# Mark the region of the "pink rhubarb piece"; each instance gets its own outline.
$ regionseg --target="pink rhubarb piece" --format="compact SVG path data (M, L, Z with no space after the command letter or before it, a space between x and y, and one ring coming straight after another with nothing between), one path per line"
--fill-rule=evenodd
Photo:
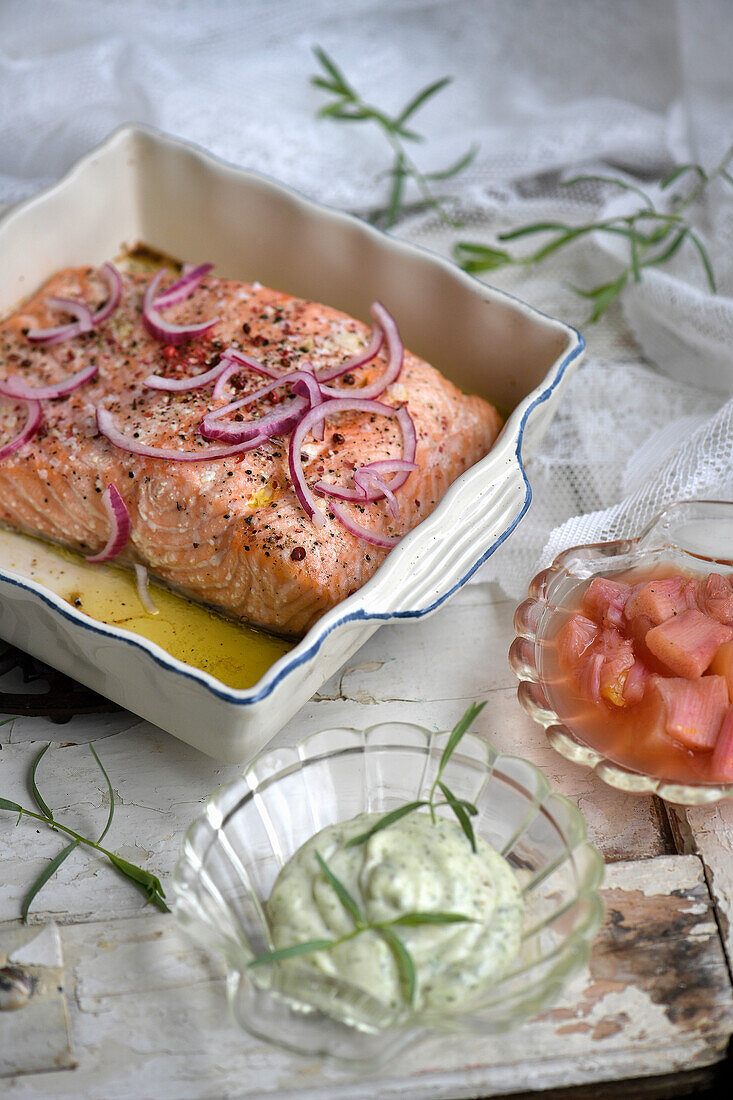
M637 658L629 669L626 675L623 686L623 697L626 705L633 705L642 701L650 674L649 670L643 661Z
M697 596L698 605L703 612L720 622L727 625L733 625L733 587L728 578L718 573L712 573L699 582Z
M691 609L681 613L649 631L646 636L646 643L650 651L676 675L691 678L699 677L708 667L720 646L733 638L733 629L711 619L698 610Z
M733 782L733 706L730 706L724 716L716 741L711 761L711 773L716 780L727 782Z
M576 613L558 632L556 641L560 666L566 672L574 671L580 659L599 634L599 628L594 622L582 615Z
M626 706L624 689L627 676L635 661L632 642L614 628L606 628L602 633L595 646L594 652L603 658L600 674L600 694L603 699L615 706Z
M584 594L582 604L583 609L588 615L604 625L622 626L624 619L624 609L632 590L629 584L598 577L593 579Z
M730 703L733 703L733 641L723 644L716 653L710 665L710 672L724 677L727 684Z
M579 692L582 697L594 703L601 703L600 689L601 685L601 675L604 659L601 654L590 652L583 656L576 668L575 677Z
M651 620L655 627L670 618L696 606L696 584L688 579L677 576L648 582L634 587L625 606L625 617L630 620L637 616L644 616Z
M723 718L729 705L726 685L723 677L711 675L695 680L679 678L653 677L653 689L665 709L664 728L670 736L695 751L707 751L715 746Z

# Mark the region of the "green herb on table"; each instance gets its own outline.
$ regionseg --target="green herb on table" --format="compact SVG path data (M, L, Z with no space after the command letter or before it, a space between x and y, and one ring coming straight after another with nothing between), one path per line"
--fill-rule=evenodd
M441 780L447 764L463 737L486 704L479 704L473 702L453 729L443 750L436 775L430 790L428 798L408 803L388 813L382 817L364 833L350 839L346 844L347 848L363 844L378 832L388 827L399 819L420 808L428 807L433 823L436 819L435 809L448 805L455 815L470 844L473 851L477 851L474 831L470 818L478 813L476 806L464 799L457 798ZM438 787L445 798L445 802L435 802L435 795Z
M406 143L420 143L425 139L408 124L419 110L451 82L451 78L445 77L423 88L393 117L366 101L349 83L340 69L322 48L315 47L314 52L323 72L311 78L311 83L334 98L318 111L319 117L346 122L371 122L379 127L392 148L394 162L385 174L391 179L387 203L372 214L371 221L388 228L394 225L400 215L412 210L428 206L434 209L448 225L458 226L445 209L444 200L433 192L431 184L449 179L459 174L472 162L478 150L478 146L473 146L453 164L443 170L422 173L408 153ZM410 180L416 186L421 197L420 203L406 205L405 200L405 187Z
M4 809L18 814L18 824L24 815L47 824L52 829L63 832L73 840L53 858L35 880L24 897L21 909L23 920L27 921L30 906L39 892L71 853L81 845L93 848L103 854L120 873L131 880L145 895L147 900L164 912L169 911L164 899L165 893L159 880L155 875L131 863L100 845L113 821L115 806L114 792L108 775L93 745L89 747L106 781L110 802L107 820L103 830L96 841L87 838L57 821L37 787L37 773L39 764L50 746L48 743L36 756L31 767L30 784L34 801L40 813L35 812L4 798L0 798L0 809Z
M409 1005L413 1005L416 987L416 969L409 951L394 929L400 927L473 922L473 918L462 914L435 911L423 912L417 911L406 913L390 921L378 922L367 921L358 904L347 888L338 878L320 854L316 852L316 858L324 878L354 922L354 927L350 932L335 939L312 940L263 953L251 960L247 966L254 968L325 950L330 950L368 931L373 931L383 939L392 954L399 977L405 1002Z
M715 278L709 255L701 238L684 214L698 200L713 181L719 179L733 185L733 177L729 170L733 156L732 146L719 165L708 173L698 164L680 165L662 181L661 188L668 198L666 210L659 209L652 198L641 189L617 178L595 175L581 175L564 182L567 187L587 182L598 182L636 194L642 201L641 208L634 213L573 225L560 221L535 222L498 235L499 242L510 242L540 234L550 236L547 241L529 255L517 256L503 248L461 240L454 247L454 258L464 270L473 273L484 273L507 265L528 266L538 263L588 234L597 232L625 238L628 244L628 260L622 272L613 280L588 288L573 287L576 293L592 303L588 322L596 322L628 285L641 282L645 268L664 266L686 242L696 253L711 291L716 292Z

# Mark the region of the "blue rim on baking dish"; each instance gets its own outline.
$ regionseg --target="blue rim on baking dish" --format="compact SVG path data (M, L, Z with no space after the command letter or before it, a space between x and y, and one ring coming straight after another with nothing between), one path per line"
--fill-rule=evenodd
M7 255L17 271L10 291L3 290L6 308L32 288L33 271L19 276L18 243L34 218L48 234L52 211L79 204L84 189L89 197L95 179L138 162L129 172L150 173L149 190L155 173L166 181L180 173L180 190L191 194L180 201L193 203L216 187L253 204L270 202L273 209L282 210L314 240L318 233L363 249L364 256L394 279L390 294L413 296L404 311L417 315L417 290L403 285L409 273L417 283L433 280L435 293L449 291L486 326L511 325L538 349L545 377L517 402L491 454L464 473L449 490L436 510L400 542L370 581L319 620L293 650L278 660L252 689L230 689L209 674L184 664L156 645L115 628L93 622L33 581L0 571L0 581L32 594L64 619L94 636L111 639L142 651L159 666L203 687L209 694L242 709L269 698L289 675L318 656L328 636L351 624L418 619L434 611L467 580L514 531L529 507L532 494L524 463L527 434L537 438L549 420L559 389L584 350L584 340L576 330L461 272L453 263L414 245L403 243L347 214L330 209L260 175L236 168L191 145L135 125L117 130L102 146L88 154L57 184L8 212L0 222L0 248L11 238ZM58 245L64 256L97 261L88 251L98 241L89 228L84 241ZM169 212L156 209L144 215L154 222L160 216L162 226ZM491 524L485 524L489 497L493 508ZM445 538L446 517L451 517L451 538ZM44 255L36 262L47 268L51 260ZM38 250L39 230L30 243ZM152 247L161 247L160 240L146 240ZM487 483L487 463L493 474ZM316 274L316 280L335 276ZM495 320L484 321L490 311Z

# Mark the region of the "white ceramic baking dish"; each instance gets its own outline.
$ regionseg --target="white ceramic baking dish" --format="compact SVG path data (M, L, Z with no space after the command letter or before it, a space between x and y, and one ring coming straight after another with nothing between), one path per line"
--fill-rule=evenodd
M136 241L192 262L213 261L219 274L270 285L302 297L322 301L366 320L375 297L389 303L407 346L440 369L467 392L481 393L509 415L503 433L490 454L458 479L436 510L395 548L370 582L327 614L249 690L236 690L177 660L156 645L115 627L95 623L44 587L0 563L0 635L214 757L233 762L250 759L302 705L386 620L416 619L436 610L514 530L529 506L531 491L522 463L545 431L584 345L577 331L462 273L450 262L385 235L351 216L323 207L272 181L222 162L192 145L137 126L125 126L77 164L57 185L11 210L0 223L0 314L6 313L54 271L68 265L102 263Z

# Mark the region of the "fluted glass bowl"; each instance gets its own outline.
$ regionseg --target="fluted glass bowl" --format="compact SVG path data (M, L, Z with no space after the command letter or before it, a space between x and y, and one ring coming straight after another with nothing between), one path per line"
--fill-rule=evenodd
M680 782L630 768L585 741L579 731L570 727L558 714L548 696L547 687L551 677L550 662L544 659L552 644L553 637L581 588L596 576L611 577L632 568L668 564L701 577L721 569L733 570L733 501L688 501L670 505L636 538L578 546L562 552L549 568L539 573L530 584L528 598L518 607L514 619L515 638L508 659L519 680L518 698L525 711L544 728L550 745L567 759L590 768L608 785L633 793L654 794L673 803L690 805L705 804L733 797L733 783Z
M602 919L603 909L598 890L603 874L603 859L587 841L585 823L577 807L551 789L543 774L527 760L501 754L479 737L466 735L450 759L443 778L456 796L476 803L475 831L505 856L515 872L526 904L521 949L501 979L479 998L453 1012L390 1010L351 984L323 975L270 966L247 971L249 960L272 947L264 907L280 869L304 842L323 828L365 812L387 812L424 796L432 784L447 736L405 723L386 723L361 731L339 727L314 734L295 747L271 750L258 758L240 779L216 792L187 832L174 878L175 911L180 921L209 948L222 953L227 963L229 998L237 1021L253 1035L298 1052L364 1066L374 1065L425 1033L442 1029L496 1032L513 1026L556 999L570 976L588 960L590 942Z

